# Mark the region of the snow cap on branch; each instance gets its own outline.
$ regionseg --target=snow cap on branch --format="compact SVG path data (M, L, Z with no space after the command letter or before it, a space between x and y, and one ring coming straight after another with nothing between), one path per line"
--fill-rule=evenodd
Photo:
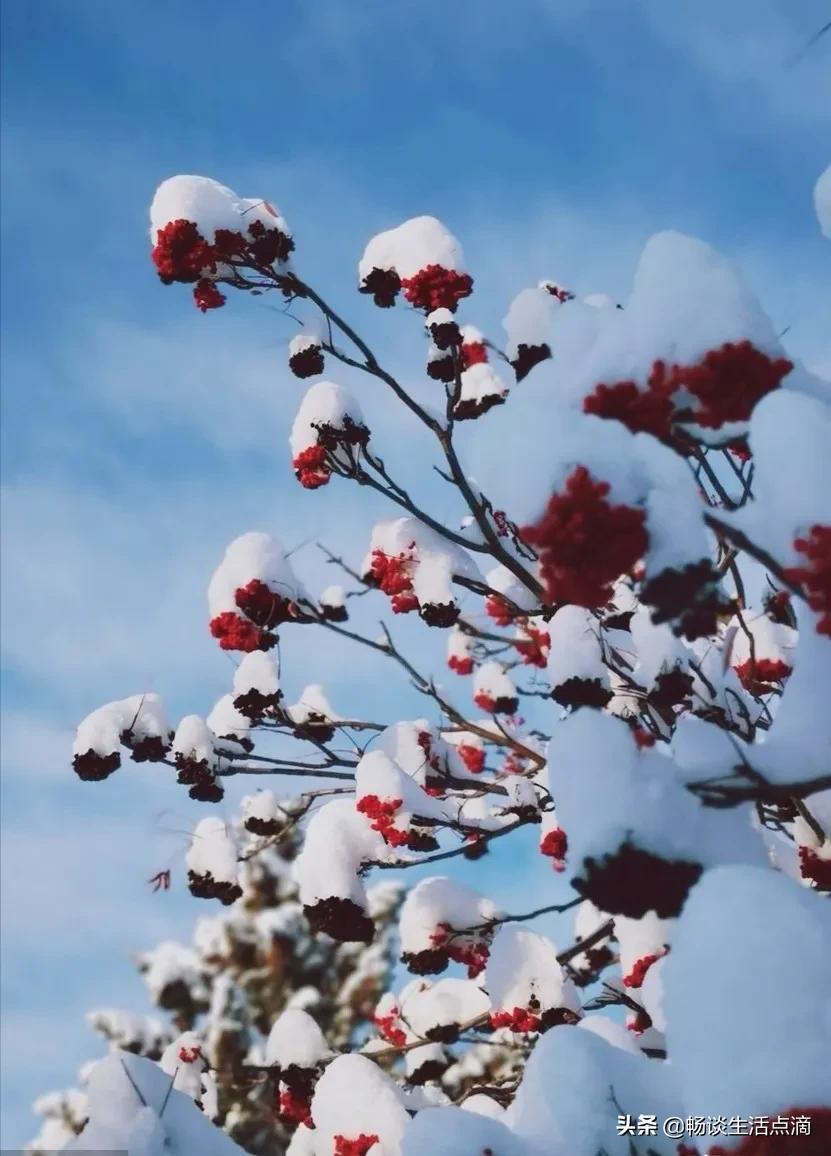
M268 1036L265 1049L265 1063L283 1069L295 1067L302 1069L313 1069L331 1057L331 1052L317 1022L306 1012L300 1009L288 1008L276 1019Z
M317 1084L312 1104L312 1115L315 1125L315 1151L336 1156L400 1156L402 1140L409 1118L401 1102L397 1087L374 1062L360 1055L340 1055L329 1065Z
M333 471L354 472L360 448L366 445L370 435L358 403L347 391L333 382L321 381L312 386L307 392L295 417L290 436L290 444L295 474L304 487L313 489L327 483Z
M549 779L561 821L569 836L569 855L575 889L607 911L638 918L652 910L664 919L678 914L688 891L706 867L723 863L762 862L761 847L751 828L749 811L744 806L725 811L707 810L679 781L668 758L652 750L639 751L629 726L619 720L592 710L578 711L556 726L549 750Z
M201 1156L243 1156L243 1150L209 1120L196 1106L190 1096L170 1086L170 1077L161 1067L150 1060L123 1052L115 1051L98 1061L91 1071L87 1088L88 1104L88 1119L83 1131L65 1150L79 1152L125 1150L147 1156L191 1156L198 1151Z
M499 929L492 942L484 979L493 1006L490 1021L493 1027L506 1027L519 1032L545 1031L556 1024L576 1022L580 1012L580 1005L574 985L566 978L558 961L556 948L549 939L522 928L506 924Z
M480 578L479 570L468 553L416 519L404 517L378 523L373 528L369 551L362 565L362 574L391 598L394 613L405 613L417 609L427 625L446 627L453 625L458 618L459 612L453 581L455 577L475 580Z
M831 1083L827 1059L831 1007L827 973L831 947L831 919L827 904L770 868L730 867L709 872L693 890L677 926L664 971L668 1047L682 1087L685 1111L773 1116L790 1109L831 1108Z
M384 858L385 845L380 835L369 826L361 815L357 813L351 800L344 799L329 802L313 815L307 830L303 849L295 861L293 872L300 889L300 897L306 916L314 930L323 931L337 940L370 942L374 934L373 924L367 913L367 895L358 873L365 862Z
M104 779L120 766L120 745L124 746L131 751L134 762L159 761L165 758L170 746L171 734L161 699L156 693L145 693L107 704L90 713L78 726L73 747L73 766L79 777L91 781Z
M277 662L272 654L259 651L255 651L244 655L234 673L233 686L233 704L235 708L252 721L259 719L265 711L276 707L281 697L280 683Z
M551 329L555 312L558 306L558 298L543 287L523 289L513 300L502 323L508 338L505 352L515 371L517 381L521 381L536 365L552 356L551 339Z
M222 649L250 651L271 649L277 637L271 632L276 625L299 616L298 601L308 601L308 596L296 577L287 554L278 540L263 532L249 532L237 538L228 546L222 561L210 580L208 594L211 633L217 638Z
M512 715L516 713L519 703L516 688L511 678L499 662L492 660L484 663L477 669L474 681L474 702L482 710L492 714Z
M226 906L231 904L243 894L239 885L236 846L225 822L221 818L210 817L200 821L196 826L186 858L190 891L196 896L202 898L218 898Z
M478 974L485 965L489 940L493 930L488 925L497 922L500 913L492 901L470 888L442 875L422 880L408 892L399 919L402 959L410 970L417 974L437 974L443 971L451 960L466 964L470 974Z
M430 215L409 219L398 227L378 234L369 241L359 264L360 292L372 294L378 306L390 307L401 289L409 303L430 313L440 308L454 312L461 298L469 296L472 290L472 279L463 270L463 257L460 245L440 221Z

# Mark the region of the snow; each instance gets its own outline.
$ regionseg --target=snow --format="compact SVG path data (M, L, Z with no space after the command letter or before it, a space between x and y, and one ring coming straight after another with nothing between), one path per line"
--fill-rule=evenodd
M164 1025L156 1018L128 1012L118 1009L97 1009L87 1014L86 1021L91 1029L119 1048L144 1054L159 1051L168 1038L168 1032Z
M474 699L481 709L496 713L512 714L517 710L518 700L516 688L510 676L498 662L493 660L482 663L477 669L474 680Z
M65 1150L79 1152L128 1150L131 1156L192 1156L196 1151L202 1156L243 1156L243 1150L224 1132L214 1126L187 1095L171 1087L170 1077L152 1061L123 1052L113 1052L96 1064L91 1073L87 1089L89 1119L83 1131Z
M468 553L456 544L448 542L434 530L412 517L403 517L377 523L372 531L369 550L361 567L361 573L370 573L373 552L379 550L388 557L411 556L413 560L408 563L408 570L415 590L421 589L425 602L438 605L455 601L451 578L458 576L470 579L481 579L478 568Z
M293 458L297 457L301 452L318 443L321 428L344 430L349 423L366 428L361 409L355 398L339 385L329 381L321 381L308 388L293 423L290 436L290 445Z
M154 1002L160 1006L164 1006L165 1000L164 996L165 990L176 984L181 984L193 992L196 998L204 995L204 983L199 956L190 948L173 941L163 941L152 950L141 954L138 958L138 964Z
M548 627L551 642L546 674L553 691L571 678L598 680L603 687L609 687L609 672L603 660L603 653L599 637L599 624L590 611L578 606L564 606L555 614Z
M668 624L653 624L650 611L644 606L639 605L630 619L631 642L637 659L632 675L640 685L649 690L653 688L659 675L679 667L685 667L690 654L688 648L676 637Z
M831 912L826 902L769 868L730 867L709 872L693 890L678 924L664 971L668 1050L682 1086L686 1113L773 1115L790 1108L831 1106L831 1067L828 1063L828 1042L831 1037L831 990L828 983L828 961L831 956Z
M442 923L455 931L489 922L498 918L499 910L493 902L467 886L443 876L434 876L419 881L407 894L399 920L399 930L403 953L416 954L434 946L433 935Z
M212 619L225 612L239 613L235 598L235 591L255 579L263 582L275 594L294 601L307 600L306 592L296 577L284 548L278 540L263 532L249 532L238 537L228 546L222 561L212 576L208 590L209 611Z
M520 582L512 572L502 564L498 564L487 572L485 579L488 586L515 604L521 610L530 611L536 608L537 600L524 584Z
M676 1156L677 1141L661 1135L660 1121L668 1116L678 1114L678 1102L668 1066L627 1052L607 1042L596 1033L579 1027L559 1026L543 1035L531 1053L516 1097L506 1116L506 1123L539 1154L547 1156L595 1156L602 1151L609 1156L631 1156L630 1137L617 1135L618 1114L638 1115L645 1112L658 1114L658 1135L648 1137L649 1149L663 1156Z
M499 376L488 363L478 362L461 372L461 387L458 401L456 405L456 413L460 420L467 415L466 411L470 410L470 416L474 416L499 400L503 400L508 394L508 388Z
M317 1023L306 1011L295 1008L288 1008L276 1019L269 1033L265 1050L265 1063L284 1069L294 1066L304 1069L312 1069L329 1058L332 1054Z
M818 178L814 188L814 204L821 231L824 236L831 239L831 165L829 165Z
M340 1055L329 1065L317 1084L312 1102L312 1115L315 1122L315 1149L317 1156L328 1156L335 1151L335 1137L340 1135L352 1140L362 1134L378 1136L378 1142L371 1151L371 1156L401 1156L401 1143L409 1118L400 1100L397 1088L375 1063L361 1055Z
M110 754L119 750L121 733L129 731L136 740L158 736L166 746L169 734L169 727L162 702L158 694L147 692L106 704L89 714L78 726L72 752L78 756L91 750L100 755Z
M430 736L431 748L435 740L432 726L425 718L412 721L401 721L391 725L379 733L374 745L374 749L385 753L411 778L423 785L428 764L428 757L418 738L423 735Z
M320 334L303 330L289 341L289 354L291 358L298 354L310 349L319 349L322 344Z
M186 864L190 871L199 876L211 876L216 882L236 883L238 879L238 870L236 846L226 823L220 818L211 816L200 821L195 828L190 846L186 856Z
M438 265L447 270L463 270L463 255L459 243L440 221L431 216L420 216L406 221L395 228L379 233L370 240L359 263L359 279L362 283L373 269L394 270L403 279L408 278L430 265Z
M243 656L234 674L233 685L234 699L245 695L253 690L257 691L263 696L275 696L280 694L280 683L276 658L273 654L260 651L254 651Z
M358 764L355 777L356 802L372 796L385 801L400 799L401 805L395 812L395 825L401 829L406 829L412 819L420 817L440 821L451 821L455 816L454 804L430 796L384 751L376 748L363 755Z
M798 608L799 644L794 657L794 669L788 680L771 728L763 741L745 749L745 755L750 765L772 782L786 782L817 777L828 773L828 752L831 748L831 713L828 709L827 689L831 678L831 638L817 634L812 614L800 604Z
M322 606L334 608L340 608L345 605L346 597L343 587L339 585L334 584L326 587L321 594L319 601Z
M418 1038L429 1039L437 1029L458 1027L486 1014L490 1009L491 1001L479 985L472 980L450 977L433 982L421 979L413 980L401 993L399 999L401 1014Z
M320 900L331 897L350 899L363 909L366 904L366 892L358 874L362 862L385 857L385 843L355 810L353 802L347 799L337 799L327 803L314 813L308 827L303 848L295 861L293 872L300 889L301 903L312 906Z
M266 822L285 822L288 816L277 795L272 790L259 790L252 794L243 797L240 803L240 813L244 819L256 819Z
M569 837L569 862L578 877L585 858L612 855L627 841L660 857L709 865L762 861L761 847L752 830L749 808L741 806L723 812L705 808L681 785L666 757L654 751L639 752L628 726L619 720L590 710L578 711L557 725L549 749L549 780L560 820Z
M551 328L554 315L560 304L555 297L544 288L538 287L524 289L514 298L502 323L508 338L505 352L511 361L516 359L518 345L537 346L551 343Z
M566 978L557 959L557 948L547 938L515 925L506 924L499 929L492 942L485 974L485 985L494 1008L511 1011L515 1008L529 1008L533 997L537 1001L537 1011L562 1008L578 1012L580 1005L573 984Z
M401 1151L401 1156L424 1156L429 1153L433 1156L476 1156L487 1151L496 1156L529 1156L527 1147L499 1121L467 1110L468 1100L461 1107L448 1107L425 1108L417 1114L408 1126Z
M755 544L765 549L783 566L796 566L806 561L794 548L794 540L814 525L831 525L831 488L828 484L828 463L831 458L831 405L812 397L790 390L778 390L769 394L755 407L750 422L749 441L754 459L753 499L743 509L731 514L719 514L723 520L742 529Z
M234 705L234 695L228 693L219 699L206 718L206 723L209 728L218 739L242 740L246 738L251 728L251 721L242 714Z
M328 701L323 687L319 684L310 684L304 688L297 702L287 708L287 714L296 726L301 726L310 722L324 721L334 723L341 721L341 716L336 713Z
M583 1017L577 1026L601 1038L611 1045L631 1055L640 1056L642 1053L636 1042L632 1032L628 1031L624 1025L611 1019L607 1016L596 1014L591 1014Z
M202 1038L194 1031L186 1031L181 1034L167 1046L161 1057L159 1064L163 1071L173 1079L173 1088L200 1102L203 1094L203 1078L207 1065L202 1053Z
M176 730L172 748L174 755L186 760L204 764L209 767L213 767L216 761L215 754L215 736L204 719L197 715L188 715L181 720Z
M286 237L291 235L288 224L267 201L255 198L241 198L229 188L210 178L192 175L179 175L166 180L157 188L150 209L150 239L155 243L158 231L170 222L182 219L195 223L203 237L211 243L218 228L245 233L253 221L259 221L269 229L278 228Z

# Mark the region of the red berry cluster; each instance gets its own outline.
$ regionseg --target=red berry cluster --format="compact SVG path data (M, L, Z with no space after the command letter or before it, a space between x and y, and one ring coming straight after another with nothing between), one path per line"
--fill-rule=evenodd
M548 293L553 296L559 301L563 303L574 299L575 294L551 281L546 281L543 286Z
M515 1007L511 1010L501 1010L490 1013L489 1018L490 1026L495 1029L500 1028L508 1028L514 1032L529 1033L539 1031L541 1023L540 1017L524 1008Z
M760 696L770 693L774 685L783 682L791 673L791 667L783 661L778 659L755 659L750 658L734 667L735 672L745 689L755 696Z
M325 366L323 354L319 345L311 343L289 357L289 368L296 377L303 379L322 374Z
M278 1116L285 1122L300 1125L305 1125L310 1128L315 1128L312 1120L310 1103L308 1099L297 1095L289 1089L279 1091L278 1102Z
M476 978L485 968L489 957L489 946L485 940L466 937L456 937L453 929L449 924L441 923L429 937L433 947L444 951L449 959L466 967L470 979Z
M632 728L632 732L636 745L640 749L648 749L655 745L656 741L655 735L641 726L636 725Z
M200 233L195 223L184 218L169 222L157 232L156 244L152 251L151 256L162 282L168 284L175 282L194 283L200 279L204 270L215 271L215 254L213 248Z
M234 612L227 610L210 621L210 629L212 636L218 640L221 649L233 651L252 652L258 650L270 650L277 642L277 636L261 629Z
M460 356L463 369L468 369L477 364L486 364L488 360L487 350L484 342L472 341L463 343L460 348Z
M394 821L396 815L402 804L402 799L381 799L375 795L365 795L356 804L357 810L371 820L371 827L380 834L389 845L398 847L407 845L409 838L409 833L396 828Z
M557 827L546 833L539 845L539 849L542 855L551 858L555 871L562 872L565 868L565 861L568 849L568 841L566 833L562 828Z
M218 308L224 305L226 298L218 289L214 281L203 277L197 283L193 291L194 301L198 309L204 313L211 309Z
M485 765L485 752L484 748L462 743L456 748L459 755L462 759L468 771L473 774L477 774L481 773Z
M333 1156L366 1156L372 1146L379 1142L379 1135L362 1133L354 1138L348 1138L341 1134L334 1135L335 1146Z
M831 637L831 526L817 524L811 527L808 536L796 539L793 547L807 558L807 564L789 569L786 573L790 580L802 584L805 588L809 607L821 616L817 626L817 632Z
M522 656L523 664L542 668L546 668L550 646L550 633L544 629L525 624L524 629L525 637L514 642L514 646L518 653Z
M636 1035L641 1035L651 1027L652 1023L651 1019L645 1011L641 1009L635 1013L635 1015L627 1020L626 1026L629 1031Z
M292 465L296 478L305 489L316 489L328 483L331 477L331 469L327 462L326 450L324 446L316 444L305 449L293 459Z
M225 298L217 289L214 278L223 276L221 266L264 268L287 259L294 247L292 239L276 228L268 228L258 219L248 225L247 234L232 230L216 229L213 245L204 238L194 222L180 217L159 229L151 256L163 283L180 282L194 284L194 301L202 312L224 305Z
M620 421L633 432L647 432L671 445L675 444L673 421L693 422L708 428L718 428L726 423L748 420L756 404L768 393L777 388L794 366L785 358L773 358L759 350L748 341L728 343L708 352L695 366L681 366L656 359L643 389L630 380L608 385L601 383L584 401L584 412ZM690 408L677 409L677 397L690 395L696 400Z
M513 620L513 613L507 601L501 595L487 595L484 608L487 615L500 627L507 627Z
M373 1017L374 1022L383 1038L396 1047L403 1047L407 1041L406 1033L397 1023L399 1012L399 1008L394 1008L386 1015Z
M372 551L371 577L380 590L390 597L393 612L397 614L407 613L419 607L418 600L413 591L412 582L408 569L413 560L414 542L408 550L394 556L387 555L379 549Z
M181 1062L191 1064L202 1057L201 1048L199 1045L190 1048L183 1046L179 1048L178 1057Z
M448 667L460 676L466 676L472 673L474 666L473 658L468 655L460 656L450 655L447 662Z
M811 848L807 846L799 846L800 871L802 878L810 880L815 884L818 890L831 892L831 859L823 859Z
M446 308L454 313L460 300L469 296L472 292L473 282L470 275L446 269L438 264L432 264L425 267L409 278L402 279L401 283L406 299L417 308L423 309L428 313L440 308Z
M610 601L614 581L632 568L646 551L648 544L644 511L624 505L611 505L607 499L610 488L608 483L596 480L584 466L579 466L568 477L564 492L552 494L542 517L537 523L522 530L523 537L540 551L541 572L550 600L597 609Z
M601 383L584 399L583 408L585 413L608 419L620 421L633 433L643 432L651 434L660 440L672 444L672 422L674 411L672 396L675 386L668 392L664 372L665 366L662 361L656 361L649 376L646 389L642 390L631 380L619 382L611 386Z
M666 953L666 950L655 953L651 953L639 958L633 965L629 973L623 978L623 982L626 987L636 989L641 987L647 972L652 965Z
M298 609L294 602L272 591L267 584L258 579L253 579L243 587L238 588L235 592L235 602L239 609L258 626L267 629L271 629L282 623L297 617Z

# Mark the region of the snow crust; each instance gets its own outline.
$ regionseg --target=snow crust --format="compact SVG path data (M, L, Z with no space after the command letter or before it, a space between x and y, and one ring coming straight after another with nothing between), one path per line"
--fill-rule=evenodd
M201 1156L243 1156L243 1150L201 1112L189 1095L171 1087L170 1075L152 1061L116 1050L98 1062L91 1072L87 1088L89 1120L80 1136L71 1141L65 1150L79 1152L125 1150L132 1156L191 1156L198 1151Z
M208 589L209 615L213 618L224 612L239 613L235 598L235 591L255 579L263 582L275 594L294 601L307 600L306 592L295 575L290 561L281 543L275 538L263 532L249 532L235 539L228 547L221 563L212 576Z
M828 983L828 961L831 956L831 912L826 902L770 869L728 867L707 873L692 891L678 924L664 970L667 1042L682 1088L687 1113L773 1115L788 1108L831 1105L831 1068L827 1062L831 1023L831 989Z
M236 883L238 879L237 851L235 843L226 823L220 818L211 816L200 821L194 831L191 844L186 856L186 863L189 869L198 875L210 875L218 882Z
M430 216L422 216L409 219L395 228L379 233L370 240L359 263L359 278L362 282L374 269L393 270L403 279L408 278L430 265L438 265L445 269L459 271L463 269L463 256L460 244L437 218Z

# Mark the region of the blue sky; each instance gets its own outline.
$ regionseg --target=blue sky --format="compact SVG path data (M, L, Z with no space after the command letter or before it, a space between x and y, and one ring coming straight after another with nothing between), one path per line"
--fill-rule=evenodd
M649 233L668 226L698 234L739 261L798 356L831 377L829 252L812 215L811 186L831 157L831 35L802 55L803 44L829 19L826 0L704 0L688 5L656 0L459 0L444 4L347 0L230 6L217 0L129 3L110 0L3 0L3 633L4 1145L14 1147L33 1133L27 1105L38 1092L71 1082L77 1064L96 1050L81 1021L89 1006L142 1004L128 954L187 931L196 911L186 892L151 897L144 880L163 866L178 864L194 809L158 770L130 766L99 787L77 782L69 769L71 730L78 718L103 701L149 688L165 694L173 715L206 709L227 687L231 667L206 636L203 587L227 540L250 528L272 529L293 545L316 533L355 558L381 508L343 490L301 494L288 469L286 435L303 388L283 368L292 325L268 301L235 300L215 315L198 315L184 289L160 287L148 260L147 207L157 182L177 172L197 172L277 202L295 231L300 269L369 334L390 362L418 380L419 338L406 318L379 315L355 290L355 263L369 235L418 212L439 215L462 240L478 289L468 317L493 334L514 292L546 275L588 292L625 296L638 253ZM337 705L360 702L366 685L389 718L418 711L370 661L349 667L339 648L296 645L288 657L296 679L325 680ZM423 476L425 458L409 424L375 391L360 396L408 479ZM505 898L527 859L505 861L495 882ZM440 517L456 516L446 493L421 485ZM301 553L311 583L328 578L308 548Z

